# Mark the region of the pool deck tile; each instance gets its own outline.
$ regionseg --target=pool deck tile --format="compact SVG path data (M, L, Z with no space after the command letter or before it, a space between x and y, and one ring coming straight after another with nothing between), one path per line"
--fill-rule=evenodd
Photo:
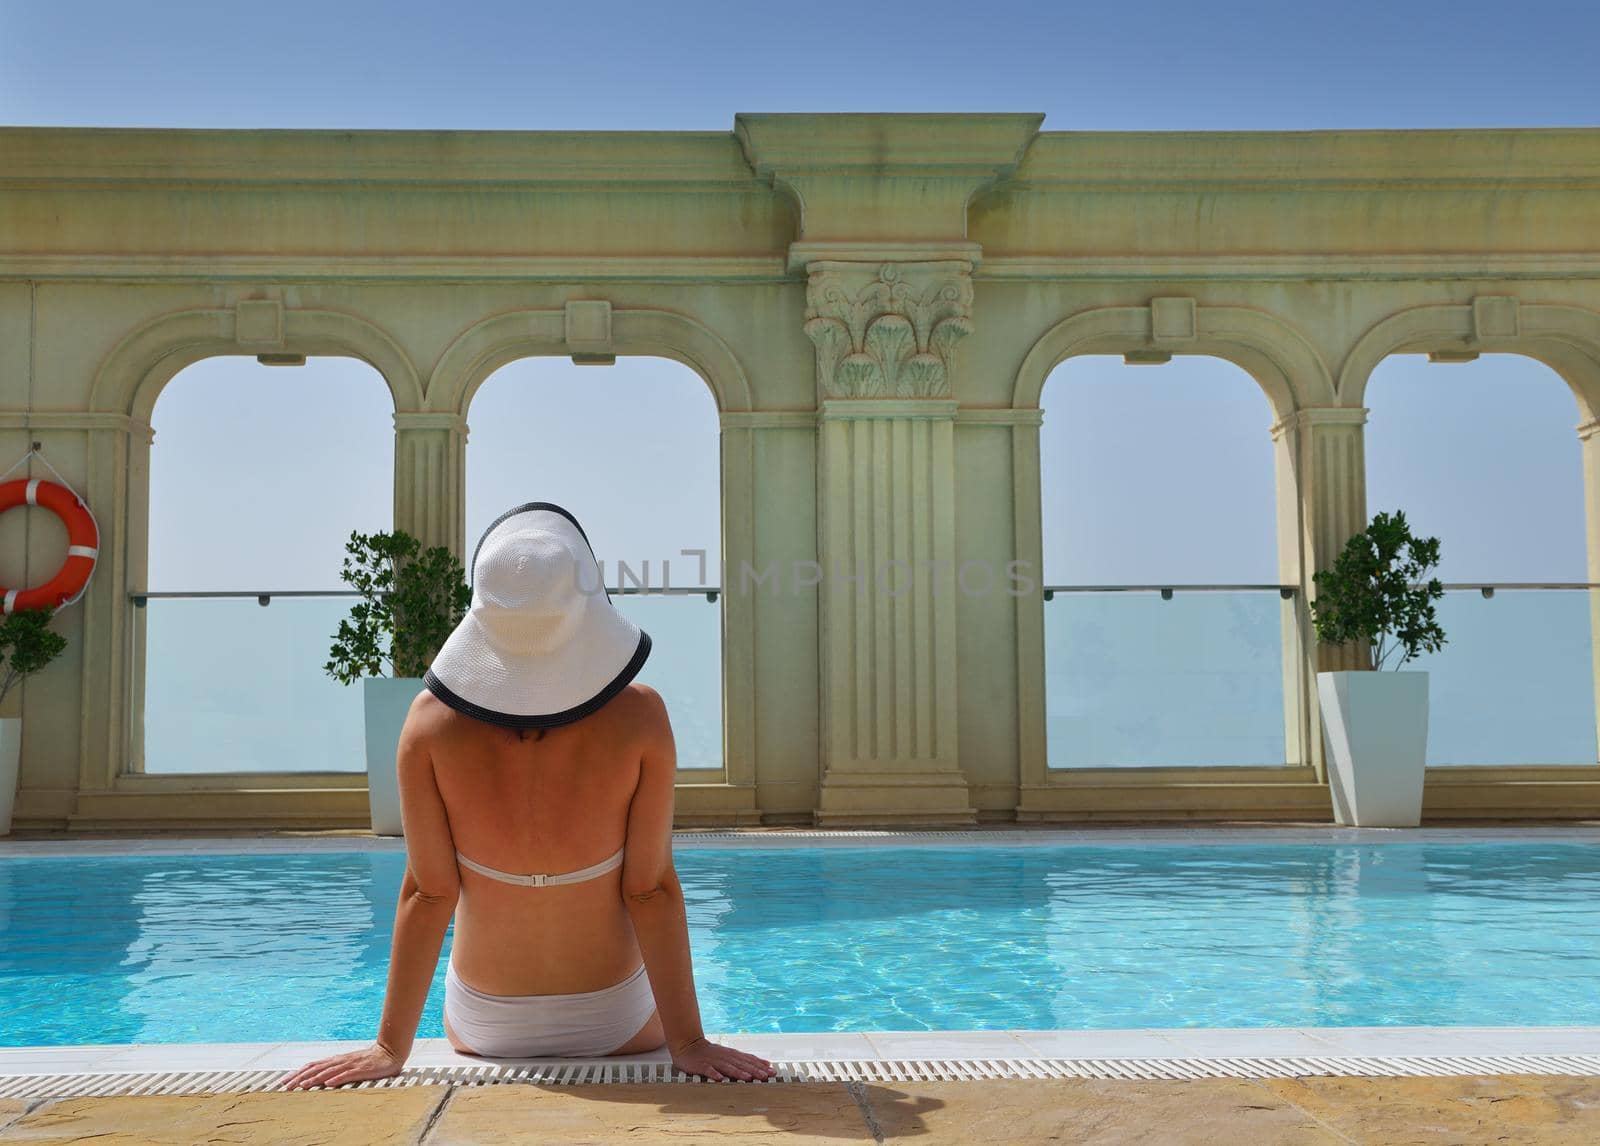
M1518 1146L1590 1146L1600 1140L1600 1079L1526 1076L1385 1079L1326 1077L1262 1080L1257 1086L1290 1102L1346 1141L1377 1144L1514 1143Z
M230 1146L381 1146L418 1141L430 1118L448 1095L445 1087L421 1087L404 1089L91 1098L68 1098L42 1103L0 1132L0 1143L28 1143L37 1146L59 1146L91 1140L98 1146L193 1146L197 1143L226 1143Z
M864 1101L885 1141L919 1139L947 1143L1026 1142L1205 1144L1235 1142L1258 1146L1329 1146L1350 1141L1318 1125L1315 1119L1286 1099L1269 1094L1245 1080L1147 1081L1071 1079L1040 1083L1024 1080L998 1080L975 1083L936 1082L866 1086Z
M35 1105L34 1101L18 1099L0 1099L0 1130L3 1130L6 1126L22 1117L31 1106Z
M425 1140L426 1146L488 1146L503 1143L635 1143L737 1141L740 1145L870 1142L875 1140L851 1091L844 1083L761 1087L704 1085L614 1084L605 1086L500 1086L456 1091Z
M1231 1143L1265 1146L1515 1143L1519 1146L1590 1146L1600 1140L1600 1078L1596 1077L1458 1077L1150 1080L1104 1079L985 1080L980 1082L822 1083L768 1086L627 1084L551 1086L537 1084L211 1095L57 1099L27 1105L0 1102L0 1144L64 1145L91 1139L99 1146L225 1142L239 1146L347 1146L410 1142L428 1146L492 1146L499 1143L737 1143L996 1142L1159 1143L1166 1146Z

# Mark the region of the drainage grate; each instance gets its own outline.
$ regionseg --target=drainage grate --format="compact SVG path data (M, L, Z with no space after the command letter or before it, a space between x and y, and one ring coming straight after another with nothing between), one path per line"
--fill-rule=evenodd
M1147 1080L1332 1076L1402 1077L1417 1076L1475 1076L1507 1074L1600 1076L1600 1055L1516 1055L1512 1056L1390 1057L1298 1057L1131 1059L901 1060L853 1060L779 1063L775 1083L842 1082L881 1083L1069 1078ZM275 1092L288 1070L229 1070L21 1075L0 1077L0 1099ZM435 1085L468 1086L522 1083L561 1085L604 1083L703 1083L662 1063L614 1064L590 1062L511 1066L483 1065L407 1068L398 1076L345 1088L362 1089Z

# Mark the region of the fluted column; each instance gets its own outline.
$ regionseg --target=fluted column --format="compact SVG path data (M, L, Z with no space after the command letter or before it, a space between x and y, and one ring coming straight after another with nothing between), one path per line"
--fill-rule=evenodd
M819 560L821 571L822 780L817 819L822 825L860 822L967 823L975 819L957 757L955 652L958 575L954 558L954 402L950 379L954 346L971 330L971 265L963 259L899 263L820 261L810 264L806 332L816 346L819 405Z
M1316 672L1363 668L1366 652L1358 646L1326 647L1317 641L1307 602L1315 597L1314 573L1330 568L1349 539L1367 526L1364 443L1365 408L1307 408L1274 426L1279 490L1280 580L1302 587L1284 627L1285 700L1290 762L1303 758L1325 777L1319 706L1315 682Z
M1367 527L1364 444L1365 408L1315 408L1303 410L1273 428L1274 437L1287 449L1280 462L1292 465L1296 497L1280 499L1285 510L1299 510L1299 571L1294 570L1286 551L1284 573L1297 573L1296 580L1302 580L1307 597L1314 597L1313 573L1329 569L1351 537ZM1320 671L1362 668L1362 651L1352 647L1319 649L1316 660ZM1280 531L1280 536L1294 536L1293 532Z
M1577 429L1582 445L1587 545L1587 580L1592 585L1600 584L1600 418L1585 423ZM1591 618L1591 638L1597 722L1600 722L1600 589L1590 589L1589 594Z
M444 545L466 561L464 527L465 469L464 465L467 424L458 415L446 413L395 413L396 445L394 476L394 527L418 538L425 547Z

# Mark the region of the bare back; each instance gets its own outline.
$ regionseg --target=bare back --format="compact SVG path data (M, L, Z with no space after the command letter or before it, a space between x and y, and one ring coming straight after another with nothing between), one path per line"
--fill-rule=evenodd
M524 735L462 715L424 691L409 715L427 749L456 850L471 860L509 873L563 873L594 865L625 847L631 802L639 783L642 756L652 731L648 703L632 684L596 712L574 723ZM641 957L621 889L622 869L575 885L532 888L509 884L461 867L453 952L457 973L479 991L507 995L560 994L594 991L622 980L638 965Z

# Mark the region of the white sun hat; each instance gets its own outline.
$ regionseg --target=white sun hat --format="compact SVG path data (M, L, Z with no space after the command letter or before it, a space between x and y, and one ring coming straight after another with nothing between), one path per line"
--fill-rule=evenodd
M493 522L478 543L472 562L472 599L470 609L444 644L424 676L425 686L445 704L477 719L514 728L546 728L573 722L601 708L636 676L650 653L651 637L613 607L587 536L570 512L552 503L534 502L518 506Z

